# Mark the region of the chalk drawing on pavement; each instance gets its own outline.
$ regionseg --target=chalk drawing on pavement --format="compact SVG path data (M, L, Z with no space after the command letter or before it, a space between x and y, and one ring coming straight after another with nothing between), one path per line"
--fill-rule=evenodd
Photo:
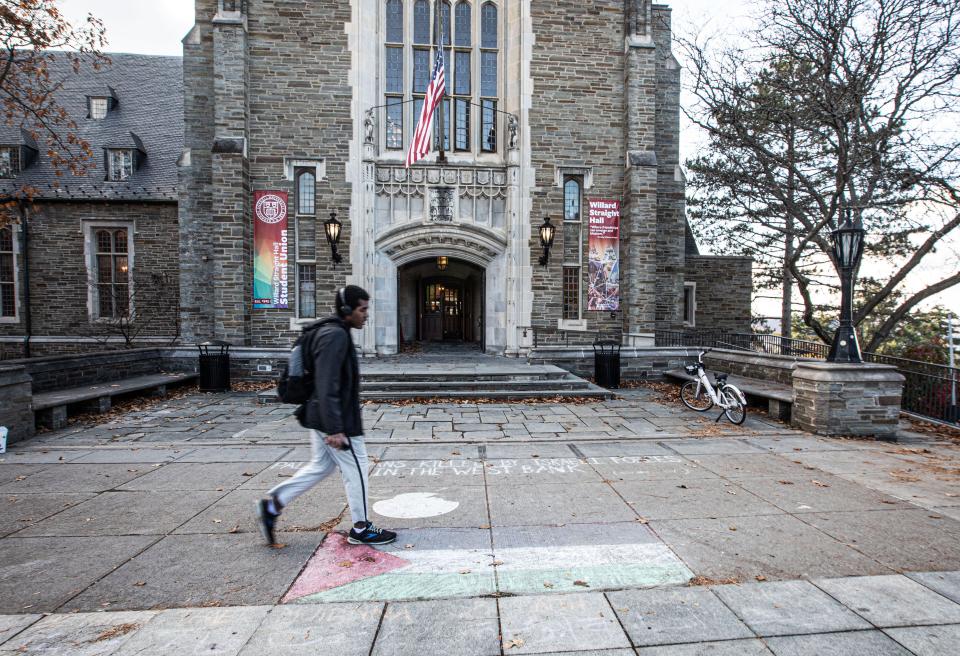
M433 517L449 513L456 509L460 504L456 501L447 500L437 496L433 493L404 493L389 499L379 501L373 504L374 511L385 517L404 519L422 518Z

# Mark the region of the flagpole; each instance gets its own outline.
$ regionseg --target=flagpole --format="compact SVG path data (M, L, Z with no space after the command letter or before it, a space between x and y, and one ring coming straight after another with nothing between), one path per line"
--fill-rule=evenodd
M445 147L445 120L446 92L440 100L439 107L439 113L440 117L439 122L438 157L438 164L442 164L446 163ZM444 44L443 41L442 18L440 13L442 0L435 0L435 19L437 28L435 31L435 35L439 34L438 46L442 52ZM434 61L436 61L436 53L434 53ZM447 65L445 61L444 65Z

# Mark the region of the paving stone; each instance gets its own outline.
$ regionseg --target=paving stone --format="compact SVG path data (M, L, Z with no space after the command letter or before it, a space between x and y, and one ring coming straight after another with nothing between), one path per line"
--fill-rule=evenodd
M491 486L544 484L559 483L573 485L602 482L602 478L588 462L571 453L567 457L557 458L503 459L488 459L485 463L487 485Z
M500 599L500 614L504 651L513 654L526 654L559 651L596 650L629 647L629 642L606 598L600 593L579 593L562 595L509 597Z
M696 574L715 579L735 577L742 581L750 581L760 574L770 580L794 579L821 576L845 576L865 574L887 574L890 570L846 545L840 543L794 517L786 515L770 515L758 517L653 521L651 526L658 534Z
M8 452L0 455L0 465L23 464L54 464L72 461L89 453L91 451L71 449L38 449L34 447L27 449L19 450L16 446L8 447ZM36 437L30 442L37 442Z
M854 449L846 451L814 452L797 453L790 455L790 459L835 474L841 474L861 472L866 473L886 472L904 467L907 463L902 459L892 455L865 449Z
M798 477L793 476L781 478L735 478L737 484L787 512L798 513L889 509L898 507L907 508L908 504L894 498L826 473L810 472L808 476Z
M645 646L688 642L692 639L700 641L714 641L756 637L708 588L667 588L651 590L629 590L606 593L634 645Z
M188 495L171 492L124 491L120 492L106 492L43 521L36 523L20 532L17 537L32 536L104 536L127 535L163 535L173 530L219 499L224 492L195 492Z
M752 583L716 586L713 590L759 637L767 636L821 633L872 628L870 624L807 581L784 581L778 582Z
M956 653L957 647L960 642L960 624L953 625L886 629L886 633L917 656L945 656Z
M943 506L960 507L960 482L932 472L921 470L912 466L905 467L901 464L900 468L866 473L857 473L841 474L847 479L922 507L930 508ZM919 480L902 480L891 477L894 472L899 476L912 477Z
M248 477L246 481L240 486L240 489L251 489L268 490L275 486L281 482L290 478L302 467L307 464L307 460L284 459L280 461L270 464L254 477ZM332 478L329 478L320 484L325 484Z
M242 608L201 608L165 610L156 616L111 656L138 656L144 654L204 654L210 656L236 656L262 623L271 607L265 606L254 606Z
M286 458L288 453L293 449L285 446L257 447L204 447L198 446L178 459L179 462L223 463L234 462L273 462L282 458Z
M661 443L667 448L682 455L723 454L756 454L763 453L763 449L744 440L709 438L702 438L698 439L678 439L666 440Z
M390 446L385 449L382 460L440 460L479 459L478 447L471 445L419 445L417 446Z
M583 483L575 485L558 484L507 486L490 486L488 491L492 524L498 526L567 524L575 522L582 523L599 523L633 521L637 516L608 485L601 483Z
M191 453L192 449L169 449L147 448L127 449L106 448L95 450L81 457L71 461L77 463L98 463L102 464L119 463L125 464L134 463L150 463L171 462Z
M616 442L592 442L574 443L578 450L586 457L601 456L636 456L659 455L674 455L671 451L657 443L645 440L624 440Z
M256 475L268 466L266 462L208 463L184 463L176 462L164 465L134 481L120 487L127 490L172 491L198 491L202 490L221 491L232 490Z
M905 575L914 580L959 604L960 604L960 571L946 572L906 573Z
M11 534L30 526L66 509L76 505L94 497L94 493L70 494L66 493L48 494L31 493L27 494L8 494L0 496L0 537Z
M9 642L3 649L15 649L16 653L31 655L58 656L105 656L113 653L154 617L156 613L151 611L135 612L113 612L51 615L38 622Z
M960 569L960 522L923 509L909 510L892 509L867 512L845 512L804 515L804 520L842 542L852 544L860 551L895 570L930 571Z
M44 616L37 614L27 614L25 615L0 615L0 647L7 649L3 645L10 639Z
M679 484L673 481L618 481L611 484L633 508L639 514L646 519L681 519L703 517L732 517L782 514L781 510L731 482L715 478L711 479L691 479Z
M607 480L666 480L680 482L687 480L710 478L717 478L716 474L683 457L675 455L638 455L634 456L593 456L588 462Z
M373 656L400 656L417 653L440 654L451 656L496 656L501 653L499 637L500 631L496 599L448 599L446 600L392 603L388 605L372 652Z
M767 638L766 643L776 656L820 656L827 653L833 656L911 656L911 652L904 649L894 641L879 631L856 631L852 632L779 637Z
M842 603L865 618L878 627L960 623L960 606L907 577L899 575L884 576L820 579L813 582Z
M0 571L0 613L52 612L71 598L108 573L148 547L157 538L141 536L119 536L106 540L86 537L26 538L7 537L0 542L1 560Z
M368 656L383 612L383 603L350 603L344 604L303 605L277 606L272 608L241 652L239 656L266 656L276 654L286 656L314 656L318 654L334 654L338 656Z
M760 640L752 639L737 640L648 647L641 648L636 651L637 656L768 656L772 654Z
M115 488L143 474L143 470L130 472L126 465L106 464L60 464L51 466L37 465L38 470L31 471L24 480L9 482L0 486L0 494L35 492L39 493L64 492L70 493L85 492L99 492ZM5 467L0 469L0 473L7 472ZM26 465L18 467L33 467Z
M766 477L776 477L781 478L793 476L798 477L810 476L815 479L817 473L793 462L786 456L767 453L759 454L735 454L690 456L692 461L721 476L729 478Z
M264 491L252 489L238 489L227 494L175 530L176 534L204 533L236 533L259 534L254 505L264 496ZM346 507L346 500L342 486L330 486L318 485L296 499L285 508L276 527L277 532L322 532L319 527L339 517ZM280 541L285 542L286 538L280 537Z
M322 539L322 534L312 533L285 534L286 547L272 549L250 535L172 535L165 538L91 587L67 605L66 609L83 611L101 609L106 605L134 609L166 608L210 605L247 605L277 603Z
M576 456L567 444L545 443L535 444L491 444L486 446L486 458L492 460L497 459L536 458L563 458Z
M775 453L791 454L801 452L828 452L852 449L856 449L856 442L851 441L824 439L807 434L799 437L776 437L746 438L747 443Z

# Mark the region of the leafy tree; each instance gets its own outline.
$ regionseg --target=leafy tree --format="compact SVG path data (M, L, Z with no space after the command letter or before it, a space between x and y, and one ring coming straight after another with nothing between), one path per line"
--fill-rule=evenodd
M753 255L757 263L757 289L783 289L783 334L791 334L792 290L799 292L804 327L826 343L833 337L816 305L835 295L839 287L828 234L847 216L868 231L864 260L884 263L875 285L862 286L854 314L866 350L879 350L922 301L959 283L960 271L920 284L919 270L943 239L960 227L960 33L960 3L928 0L763 0L757 28L733 45L714 49L706 38L681 39L697 103L685 111L691 120L707 132L709 143L704 152L688 161L691 217L696 232L723 252Z
M76 123L58 100L58 93L64 81L55 77L52 68L56 61L67 61L75 74L87 65L97 69L110 62L99 50L106 44L103 23L90 14L81 26L73 26L61 15L57 0L0 0L0 115L7 126L23 128L45 151L58 175L66 172L81 176L91 164L93 154L89 143L78 135ZM0 224L9 221L12 207L22 200L32 200L37 190L22 185L0 205Z

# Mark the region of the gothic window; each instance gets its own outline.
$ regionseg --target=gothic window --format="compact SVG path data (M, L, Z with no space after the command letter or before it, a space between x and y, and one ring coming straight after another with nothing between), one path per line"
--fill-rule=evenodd
M499 151L498 127L500 122L499 97L500 30L498 1L490 0L384 0L382 24L384 30L382 100L384 107L385 145L387 149L400 150L408 147L423 107L424 97L434 69L439 48L443 49L446 96L434 115L434 145L462 153L490 153Z
M13 227L0 227L0 319L10 319L16 317L16 263L14 247L14 234Z
M296 212L300 215L315 215L315 202L316 180L314 171L309 169L299 169L296 173Z
M0 149L0 178L13 178L18 175L20 168L19 148L15 146L2 146Z
M580 319L581 307L583 236L583 225L581 217L582 191L582 183L579 177L567 177L564 181L563 268L562 306L564 319Z
M132 255L129 245L129 236L130 232L128 227L105 226L101 227L90 227L90 236L87 241L88 247L88 276L92 283L91 298L92 303L91 314L94 319L111 319L132 318L133 314L130 307L131 293L130 288Z

